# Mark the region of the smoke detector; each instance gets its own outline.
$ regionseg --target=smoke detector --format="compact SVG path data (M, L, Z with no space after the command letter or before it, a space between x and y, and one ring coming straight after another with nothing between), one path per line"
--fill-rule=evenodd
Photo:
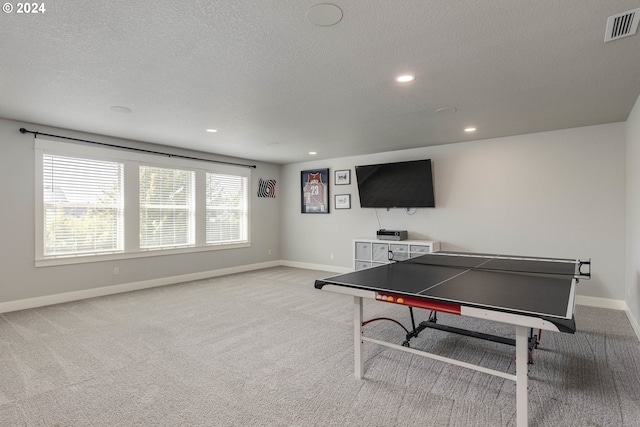
M608 42L636 34L638 23L640 19L640 8L632 10L623 13L611 16L607 20L605 36L605 42Z

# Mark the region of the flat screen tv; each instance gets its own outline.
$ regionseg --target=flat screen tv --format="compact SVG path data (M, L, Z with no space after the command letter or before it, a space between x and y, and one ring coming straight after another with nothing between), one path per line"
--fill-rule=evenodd
M359 166L355 167L360 202L360 206L364 208L406 208L435 207L431 159L421 160Z

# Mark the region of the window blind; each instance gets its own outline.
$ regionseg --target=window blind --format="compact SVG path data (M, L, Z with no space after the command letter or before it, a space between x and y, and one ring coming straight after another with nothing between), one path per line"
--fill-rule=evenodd
M43 167L44 245L43 252L45 256L71 256L123 251L123 224L124 164L119 162L104 161L44 154L43 159Z
M241 242L247 240L248 220L248 210L247 177L212 173L206 173L206 244Z
M195 244L195 200L194 196L195 180L195 173L191 171L141 165L139 170L140 176L140 248L147 249L175 247L191 245Z

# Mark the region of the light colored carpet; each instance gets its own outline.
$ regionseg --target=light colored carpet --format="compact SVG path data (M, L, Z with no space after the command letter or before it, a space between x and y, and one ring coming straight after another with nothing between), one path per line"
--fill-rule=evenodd
M330 273L280 267L264 270L4 314L0 315L0 426L466 426L515 426L515 382L366 343L365 380L353 378L352 298L313 289L313 281ZM576 319L579 331L576 335L545 332L529 373L529 417L531 426L640 426L640 347L624 312L578 306ZM515 372L512 347L428 329L411 346L495 369ZM440 321L513 337L513 327L441 314ZM407 308L366 300L364 317L391 316L410 324ZM365 326L367 335L400 343L405 336L401 328L390 322L375 322Z

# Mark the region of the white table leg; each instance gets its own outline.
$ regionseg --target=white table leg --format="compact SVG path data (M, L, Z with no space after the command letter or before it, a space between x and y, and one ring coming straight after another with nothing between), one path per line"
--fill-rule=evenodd
M363 311L363 297L354 296L354 311L353 315L354 327L354 359L355 377L359 379L363 378L362 341L362 333Z
M517 427L528 427L528 328L524 326L516 326L516 389L517 411Z

